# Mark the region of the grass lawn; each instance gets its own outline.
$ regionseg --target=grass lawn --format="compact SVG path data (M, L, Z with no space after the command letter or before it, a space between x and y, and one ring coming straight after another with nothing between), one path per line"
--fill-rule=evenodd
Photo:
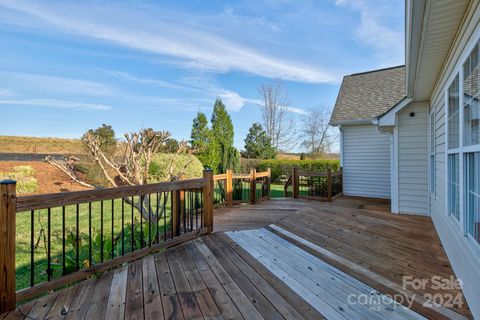
M271 197L274 198L283 198L284 196L284 185L282 184L271 184Z

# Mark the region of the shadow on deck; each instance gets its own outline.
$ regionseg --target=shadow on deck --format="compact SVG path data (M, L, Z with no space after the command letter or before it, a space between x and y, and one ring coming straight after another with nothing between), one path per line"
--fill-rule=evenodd
M425 217L390 214L388 201L342 197L332 203L287 199L266 201L254 206L238 206L216 209L214 219L214 233L147 257L78 284L27 303L3 318L8 319L46 319L55 318L78 319L190 319L194 318L265 319L313 319L326 318L369 319L452 318L472 317L462 297L452 306L429 307L422 305L427 297L450 294L454 297L462 293L456 289L441 290L431 285L433 275L448 280L454 275L431 220ZM415 297L412 311L386 298L377 306L373 298L364 306L357 300L349 300L351 296L382 297L400 295ZM425 287L402 287L405 277L430 280Z

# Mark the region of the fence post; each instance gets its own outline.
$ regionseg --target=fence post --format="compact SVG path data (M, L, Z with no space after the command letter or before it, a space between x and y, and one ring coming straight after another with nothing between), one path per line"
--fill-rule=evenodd
M250 169L250 204L255 204L256 202L256 169Z
M296 167L294 167L292 171L292 186L293 198L298 198L299 196L299 179L298 168Z
M233 172L231 169L227 169L226 172L226 205L229 206L233 205Z
M268 176L267 177L267 186L268 194L267 199L270 200L271 196L271 169L269 166L267 169Z
M327 197L329 202L333 201L332 200L332 171L330 167L329 167L327 171L327 184L328 182L327 191Z
M213 176L213 172L210 168L203 171L203 178L206 179L206 185L204 189L204 226L207 228L207 232L210 233L213 231L213 191L214 185Z
M16 181L10 180L2 180L0 183L0 314L15 309L16 299L16 287L15 279L16 275L15 270L15 243L16 221Z

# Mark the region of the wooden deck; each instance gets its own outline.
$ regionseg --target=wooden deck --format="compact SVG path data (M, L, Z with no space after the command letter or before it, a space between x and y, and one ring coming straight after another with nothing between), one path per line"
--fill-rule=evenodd
M454 289L440 291L428 285L424 288L402 288L402 276L411 276L417 279L430 279L434 275L446 280L454 275L430 219L416 216L394 215L388 212L389 205L386 201L350 198L340 198L332 203L289 199L267 201L254 206L238 206L215 210L214 233L147 257L78 284L30 302L2 317L6 319L104 319L186 319L207 318L230 319L405 319L432 318L442 315L446 318L471 318L467 305L435 308L435 312L421 305L424 295L439 293L456 295L462 292ZM393 295L397 293L417 295L415 312L386 299L379 305L353 305L347 301L350 294L373 296Z

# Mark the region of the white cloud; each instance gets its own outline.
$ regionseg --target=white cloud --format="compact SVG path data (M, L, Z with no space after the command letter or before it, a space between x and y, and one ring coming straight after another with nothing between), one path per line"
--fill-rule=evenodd
M13 91L9 89L1 89L0 87L0 96L5 97L10 97L15 95L14 91Z
M21 100L0 100L0 105L10 105L37 106L57 108L66 109L91 110L109 110L112 108L108 105L100 104L88 103L64 100L50 99L23 99Z
M386 3L380 3L371 0L367 1L361 0L336 0L336 5L352 10L357 11L360 15L360 22L355 31L355 36L357 40L374 50L381 66L388 66L404 64L404 32L403 28L393 28L389 26L392 21L401 21L398 17L399 14L403 14L403 1L390 1Z
M293 113L295 113L301 115L309 115L310 113L302 109L294 107L287 107L287 110Z
M50 6L42 5L38 2L10 1L6 0L1 2L3 6L24 14L30 17L29 24L45 28L45 23L54 31L60 31L81 36L103 40L123 46L157 54L172 56L180 60L186 67L219 72L224 72L235 70L271 78L280 78L287 80L309 83L335 83L339 81L338 75L328 73L316 67L293 61L272 56L205 32L180 24L172 19L144 11L137 11L132 8L110 7L106 8L89 6L89 10L60 2ZM18 19L19 23L25 23L26 19Z
M258 104L262 102L261 101L254 99L245 98L241 96L236 92L228 90L224 90L220 89L222 90L217 94L218 97L222 99L222 100L226 106L230 111L240 111L243 106L248 103L254 104Z
M48 75L32 73L16 72L0 70L1 81L7 81L8 85L20 87L22 91L31 89L45 91L61 93L93 95L98 96L112 95L116 92L112 87L98 82L84 80L65 77L60 77Z

